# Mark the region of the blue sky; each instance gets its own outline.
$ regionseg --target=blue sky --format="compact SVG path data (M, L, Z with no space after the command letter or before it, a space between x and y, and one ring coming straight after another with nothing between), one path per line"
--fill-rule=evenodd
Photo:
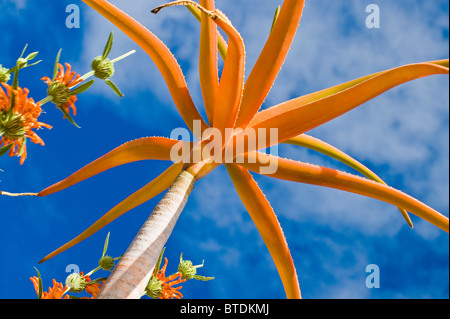
M40 119L55 128L38 132L45 142L45 147L29 143L27 162L21 166L17 158L0 157L0 189L13 192L38 191L58 181L122 143L144 136L169 136L172 129L184 125L154 64L142 50L111 24L80 1L11 0L0 0L0 29L2 34L0 64L11 67L27 42L28 52L39 51L40 64L21 72L20 85L28 88L37 101L45 96L46 85L38 79L51 74L56 53L62 47L61 61L68 61L79 74L89 71L91 60L100 54L110 31L115 31L115 43L111 53L114 57L136 48L136 54L117 64L114 81L127 96L120 99L100 80L78 99L76 121L83 128L77 129L62 119L61 113L49 103ZM334 190L254 176L277 213L291 250L304 298L449 298L449 236L413 215L414 231L408 227L395 207L375 200ZM365 0L342 1L312 0L307 2L294 43L274 86L263 107L268 107L291 98L398 65L448 57L448 1L411 1ZM52 277L62 282L67 275L65 268L73 263L86 273L97 265L107 232L111 232L109 254L115 256L123 253L161 196L131 211L80 244L43 264L36 264L45 255L77 235L117 203L161 173L169 163L146 161L118 167L61 192L44 198L0 198L0 298L36 298L29 277L34 276L36 266L44 278L44 288L50 286ZM389 184L406 192L448 216L449 198L449 121L448 76L433 76L408 83L396 88L310 133L344 150L371 168ZM169 258L168 272L175 271L180 253L197 264L206 261L199 273L217 278L210 282L187 282L182 291L186 298L284 298L284 292L270 255L235 191L225 169L221 167L197 183L167 245L165 256ZM118 0L112 2L144 24L167 44L181 65L194 101L204 115L198 77L198 45L199 25L184 8L169 8L154 17L149 11L162 2L143 0L130 1ZM256 60L268 34L275 7L283 1L257 0L217 0L216 5L229 17L244 39L247 53L246 75ZM280 156L350 171L332 160L306 150L291 146L279 146ZM72 3L80 5L82 26L78 29L65 28L66 6ZM365 28L366 6L372 3L380 6L380 29ZM380 288L368 289L365 285L367 264L377 264L380 269Z

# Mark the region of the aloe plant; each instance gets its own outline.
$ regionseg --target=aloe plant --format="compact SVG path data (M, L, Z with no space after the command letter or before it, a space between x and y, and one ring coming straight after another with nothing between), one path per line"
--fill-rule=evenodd
M105 0L82 0L114 24L133 40L149 55L160 71L169 89L172 98L187 127L196 135L198 142L186 142L190 149L204 150L211 141L210 128L221 133L222 145L220 157L223 161L214 161L212 156L196 161L191 157L182 162L174 163L158 177L117 205L77 237L46 256L42 261L47 260L87 238L123 214L166 190L165 194L145 223L100 292L98 298L139 298L144 290L160 253L186 203L196 181L205 177L218 166L224 164L243 203L260 233L275 263L288 298L301 298L300 285L288 245L275 212L251 173L262 174L273 178L339 189L384 201L398 207L408 224L412 226L408 213L416 215L448 233L449 221L447 217L414 198L388 185L365 166L330 144L304 134L346 113L400 84L427 76L449 73L449 60L436 60L404 65L378 72L316 92L301 96L261 110L263 104L284 62L302 16L305 0L285 0L278 13L267 41L248 77L244 80L245 54L244 41L229 19L216 8L213 0L187 1L175 1L156 8L151 12L157 13L163 8L178 5L186 5L201 21L199 75L207 119L202 117L191 97L180 66L165 44L150 31L117 7ZM113 167L140 160L172 160L171 151L181 142L163 137L146 137L123 144L59 182L39 192L37 196L48 196ZM279 143L287 143L310 148L337 159L359 171L364 177L329 168L271 155L260 151ZM220 78L217 65L218 47L225 58ZM277 163L276 171L264 174L264 168L269 161ZM255 134L258 144L243 144L244 136ZM231 143L233 152L243 147L243 152L234 152L233 160L227 161L226 151ZM275 139L262 134L275 128L277 135ZM228 43L217 33L219 28L227 35ZM228 128L232 134L225 134ZM244 161L237 161L238 156Z

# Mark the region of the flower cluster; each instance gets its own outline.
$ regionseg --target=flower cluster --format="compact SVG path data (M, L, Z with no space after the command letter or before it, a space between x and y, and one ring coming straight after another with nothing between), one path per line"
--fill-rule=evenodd
M121 256L114 258L105 254L109 244L109 238L110 234L108 232L103 249L103 253L98 262L98 266L86 274L74 272L67 276L64 284L53 279L53 286L49 288L48 292L43 291L41 275L36 268L37 275L30 278L34 286L38 299L94 299L100 292L103 285L108 277L100 277L95 279L91 279L92 275L99 270L108 271L112 271L115 265L115 261L120 259ZM192 266L192 262L188 260L183 260L181 253L180 260L177 272L171 275L166 277L166 272L168 259L164 257L165 263L161 269L160 266L163 255L165 249L163 249L159 257L158 262L153 271L153 273L146 287L144 295L156 299L179 299L183 297L180 291L182 287L177 285L191 279L206 281L214 279L214 277L205 277L196 275L196 269L204 265ZM80 294L84 292L90 296L84 296L80 297L69 293Z
M26 144L27 138L37 144L44 145L43 140L32 130L44 127L51 129L50 125L38 121L38 117L42 114L41 102L35 102L33 98L29 98L29 89L19 87L18 76L20 70L35 65L40 62L28 63L37 56L38 52L29 53L26 57L23 57L27 47L26 45L13 68L6 68L0 65L0 156L7 153L11 156L20 156L20 164L23 164L27 156ZM11 79L11 74L14 74L12 86L6 83Z
M18 87L16 89L5 83L1 83L6 92L0 87L0 146L5 152L9 150L9 156L20 156L20 164L23 164L27 156L26 143L26 138L28 138L34 143L44 145L43 141L32 129L39 129L43 127L50 129L53 127L38 121L38 117L42 114L42 109L39 102L35 103L33 99L28 97L29 90Z
M180 290L183 286L173 287L176 285L182 283L186 281L179 272L173 274L167 277L165 273L169 259L165 258L165 263L162 268L156 271L150 279L147 285L146 290L146 295L154 299L181 299L183 296Z
M30 278L34 286L38 299L64 299L77 298L66 293L71 292L80 292L84 291L91 296L89 297L81 297L81 299L94 299L100 291L100 289L104 281L92 281L88 275L84 275L82 271L80 274L76 273L69 275L66 281L65 285L56 281L55 279L52 280L53 284L53 287L49 287L49 292L42 291L42 281L39 275L38 277L35 276ZM77 290L73 287L78 287L83 285L83 289Z
M59 63L57 63L58 71L54 80L52 80L48 77L43 77L41 80L45 82L48 86L47 94L51 99L58 107L62 108L64 113L69 113L69 110L72 109L73 115L76 115L76 110L75 103L77 99L76 95L71 92L70 88L75 86L83 81L80 75L75 73L76 72L71 71L71 64L65 63L67 70L65 71L63 66Z
M98 260L98 266L86 274L83 272L78 273L74 272L67 276L64 284L60 283L53 279L53 287L49 287L49 292L43 292L41 276L38 270L37 272L38 276L31 277L30 279L33 283L35 289L39 299L79 299L77 298L86 299L92 299L96 297L104 283L107 277L100 277L93 280L90 278L94 273L100 270L111 271L113 268L116 260L120 259L120 256L115 258L105 255L109 244L109 232L104 244L102 257ZM83 293L83 292L87 293L90 297L80 297L73 295L69 295L66 293Z
M30 278L34 286L35 290L38 295L39 299L69 299L69 296L65 294L67 291L67 287L64 287L63 283L58 283L54 278L53 281L53 287L49 287L49 291L48 292L42 291L42 282L39 275L39 277L34 276Z
M28 63L37 56L38 52L31 53L23 58L27 45L23 50L14 67L6 68L0 65L0 156L7 153L11 156L20 156L20 164L23 164L27 156L26 145L27 138L37 144L44 145L43 141L33 130L44 127L49 129L53 127L37 120L43 111L42 106L48 102L52 101L63 114L63 118L67 118L71 123L78 127L72 117L76 115L76 106L77 96L93 85L94 80L85 82L88 78L94 76L105 81L119 97L123 95L114 83L109 79L114 73L114 63L135 52L131 51L113 60L109 60L107 56L112 48L113 34L111 33L102 56L95 58L91 65L92 70L82 76L73 71L70 63L59 64L61 49L57 55L52 78L45 76L41 79L48 85L47 96L38 102L29 97L29 89L19 87L19 70L35 65L40 62ZM11 86L6 83L11 79L13 74L13 82Z
M180 290L182 286L175 287L175 286L188 280L195 279L204 281L208 281L214 279L214 277L205 277L196 275L197 268L203 267L203 263L195 267L190 260L183 260L181 253L180 260L177 272L171 275L166 277L166 270L168 262L168 258L164 258L165 262L161 269L159 269L165 249L163 249L156 264L151 277L146 287L145 294L154 299L181 299L183 296Z

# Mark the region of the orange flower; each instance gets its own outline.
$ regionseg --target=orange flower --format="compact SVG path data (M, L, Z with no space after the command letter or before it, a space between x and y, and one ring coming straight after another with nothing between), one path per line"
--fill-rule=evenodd
M63 109L68 114L71 108L74 116L76 114L76 110L75 103L77 99L76 95L70 95L70 88L75 86L83 81L80 77L80 75L73 71L71 71L71 65L68 63L64 63L67 69L65 72L63 66L58 62L58 71L54 80L52 80L48 77L43 77L41 80L45 82L49 86L47 91L48 95L52 97L52 101L59 107Z
M82 299L94 299L100 291L100 287L101 288L104 281L100 282L98 282L91 284L87 284L85 288L85 290L89 295L90 293L91 297L82 297ZM89 276L90 275L83 275L83 272L80 272L80 275L85 279L86 283L89 283L91 280Z
M165 276L165 273L168 261L165 257L165 263L163 267L159 270L155 277L162 283L162 289L159 296L160 299L181 299L183 296L181 292L179 291L183 286L172 287L187 280L182 278L180 273L178 272L168 277Z
M37 144L44 145L43 140L31 129L38 129L42 127L53 128L49 125L41 122L37 120L42 111L40 103L35 103L33 99L28 97L29 91L27 88L23 89L19 87L14 91L8 84L1 83L6 90L6 94L0 86L0 146L4 146L13 144L9 152L9 156L20 156L20 164L23 164L27 156L25 138L27 137L33 142ZM11 96L14 96L14 104L11 110Z
M42 299L69 299L69 295L63 295L68 291L68 287L64 287L63 283L58 283L54 278L53 280L53 287L49 287L49 292L42 292L41 300ZM38 277L34 277L36 276L30 278L34 286L36 293L39 294L39 281Z
M100 288L103 286L101 285L105 282L98 282L96 283L87 285L85 289L85 290L89 295L90 293L92 297L88 298L86 297L83 299L94 299L100 291Z

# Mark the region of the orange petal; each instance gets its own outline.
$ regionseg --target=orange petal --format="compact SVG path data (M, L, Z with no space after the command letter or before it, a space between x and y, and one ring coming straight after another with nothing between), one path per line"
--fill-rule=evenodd
M284 62L296 32L303 10L305 0L285 0L282 6L277 20L261 53L245 84L241 106L236 124L236 126L245 129L263 103L273 84Z
M366 196L381 200L396 206L401 207L449 233L449 219L433 209L414 198L396 189L377 182L336 170L319 166L281 158L274 156L257 152L248 153L245 163L240 163L240 165L252 171L259 173L261 167L270 161L273 163L277 162L277 171L269 176L276 178L292 181L322 186L334 188Z
M160 71L166 82L175 104L188 127L193 131L193 120L201 120L202 130L208 127L196 109L187 87L182 71L175 58L163 42L147 29L131 17L116 7L105 0L82 0L101 14L119 28L141 47L152 59Z
M217 25L208 17L206 13L201 13L201 28L200 39L199 62L199 68L200 84L202 91L206 112L210 125L213 126L213 116L215 103L219 84L217 60ZM200 4L206 9L211 11L215 9L214 0L200 0Z
M219 85L216 102L214 110L214 118L213 120L214 126L223 132L225 128L233 128L235 123L241 101L243 88L245 60L245 52L243 40L239 34L226 17L219 10L214 10L218 17L214 20L217 24L228 36L228 49Z
M301 294L296 271L286 240L276 215L265 196L249 172L245 169L235 164L226 164L226 168L240 197L262 237L274 261L284 286L284 288L288 299L301 298Z
M142 188L131 195L109 211L93 224L79 235L42 259L39 263L41 263L53 257L79 243L93 234L125 213L138 206L148 201L169 187L181 171L183 166L182 162L181 163L173 164L164 172Z
M278 141L281 142L310 130L331 120L355 108L373 98L396 86L409 81L426 76L437 74L449 74L449 69L435 62L425 63L410 64L374 74L327 89L294 99L280 104L262 111L255 115L249 126L254 129L261 128L278 128ZM270 141L266 141L266 147L270 145Z
M284 142L284 143L296 145L308 148L324 154L333 158L351 167L362 174L366 177L377 182L381 183L386 185L386 183L372 171L364 165L358 161L342 151L331 145L321 140L305 134L301 134ZM412 222L407 212L403 209L399 208L400 212L407 222L410 227L413 228Z
M109 169L121 165L142 160L170 160L170 153L172 146L179 142L179 141L161 137L148 137L135 140L125 143L85 166L65 179L52 185L40 192L38 196L45 196L62 190Z

